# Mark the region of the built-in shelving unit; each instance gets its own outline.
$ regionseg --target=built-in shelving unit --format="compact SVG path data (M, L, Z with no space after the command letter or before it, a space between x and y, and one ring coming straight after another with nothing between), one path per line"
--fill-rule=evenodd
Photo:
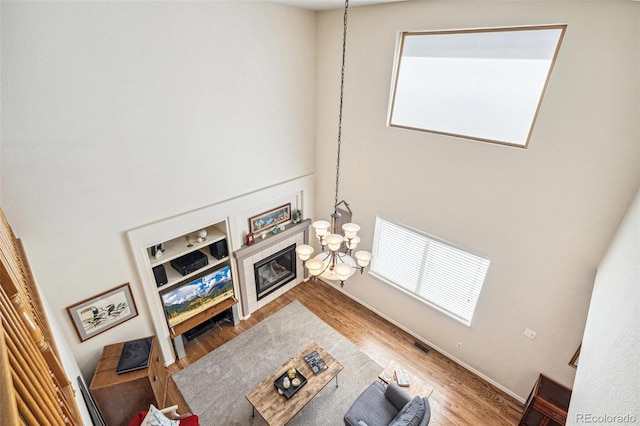
M146 253L150 275L155 281L155 290L156 306L162 307L162 295L227 266L231 266L230 247L228 239L228 225L227 220L222 220L146 247ZM203 310L196 313L171 327L165 322L166 330L173 343L174 352L177 358L183 358L185 354L182 334L228 309L232 309L234 323L239 322L238 303L234 290L233 296L218 303L212 303ZM207 263L185 274L172 267L172 261L197 251L206 257ZM213 256L212 246L225 247L219 251L217 256ZM160 267L164 273L154 273L154 269ZM235 273L231 272L232 282L235 282ZM161 307L163 315L165 309Z
M210 253L209 246L213 243L227 239L226 222L221 222L204 228L207 234L203 241L198 242L198 230L161 243L164 250L163 254L157 258L153 255L153 247L148 247L147 251L149 258L150 266L153 268L163 264L166 273L168 282L158 287L158 291L161 292L170 288L176 284L183 282L205 271L229 262L229 256L219 259L213 257ZM171 261L197 250L206 255L208 259L207 265L186 275L180 273L171 266Z

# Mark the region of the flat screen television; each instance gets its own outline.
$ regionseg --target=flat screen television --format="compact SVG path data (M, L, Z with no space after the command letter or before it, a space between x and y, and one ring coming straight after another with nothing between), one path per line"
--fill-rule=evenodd
M230 265L226 266L165 292L161 295L167 320L170 328L194 316L212 306L224 300L233 296L233 285Z

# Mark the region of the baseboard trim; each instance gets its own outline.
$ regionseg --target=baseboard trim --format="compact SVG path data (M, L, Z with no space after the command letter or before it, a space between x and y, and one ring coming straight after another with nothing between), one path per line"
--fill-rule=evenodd
M509 389L477 370L466 364L423 337L374 308L346 291L338 286L326 281L322 281L328 285L339 291L354 301L370 310L391 323L409 334L420 341L425 343L436 351L440 353L462 367L481 378L521 403L524 404L526 400Z

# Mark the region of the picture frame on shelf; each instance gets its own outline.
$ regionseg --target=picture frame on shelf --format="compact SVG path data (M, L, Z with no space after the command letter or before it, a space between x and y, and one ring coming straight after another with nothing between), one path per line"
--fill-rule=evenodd
M129 282L77 303L66 308L68 314L73 324L80 342L83 342L128 320L138 316L138 311L131 290Z
M279 207L249 218L249 231L252 235L262 230L270 229L277 225L291 220L291 203L289 203Z

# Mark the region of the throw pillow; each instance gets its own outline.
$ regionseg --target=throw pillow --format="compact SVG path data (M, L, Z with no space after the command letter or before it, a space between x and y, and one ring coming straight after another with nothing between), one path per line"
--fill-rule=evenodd
M426 410L423 398L416 396L401 409L392 421L389 426L418 426L424 416Z
M176 420L172 420L168 418L158 409L152 404L151 404L148 412L141 425L142 426L179 426L180 421Z

